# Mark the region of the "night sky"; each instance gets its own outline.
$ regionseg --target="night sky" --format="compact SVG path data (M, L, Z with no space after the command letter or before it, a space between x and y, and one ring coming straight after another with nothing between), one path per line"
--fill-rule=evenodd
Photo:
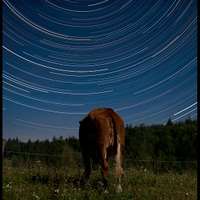
M111 107L121 116L125 124L139 125L166 124L170 117L173 122L184 121L189 115L192 120L197 118L197 1L181 0L137 0L118 0L114 1L106 0L99 1L75 0L19 0L3 0L2 7L3 12L2 17L2 61L3 67L2 71L3 111L3 138L18 138L22 141L33 140L42 140L63 137L78 136L79 121L94 108L103 107Z

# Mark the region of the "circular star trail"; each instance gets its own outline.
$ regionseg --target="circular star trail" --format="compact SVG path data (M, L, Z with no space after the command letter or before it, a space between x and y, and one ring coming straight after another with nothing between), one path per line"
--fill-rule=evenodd
M91 110L98 107L112 107L123 119L125 124L139 125L143 123L147 125L156 124L165 124L170 117L173 122L184 121L189 115L191 119L197 119L197 1L170 0L150 1L141 0L137 1L130 0L118 1L105 0L99 1L89 1L71 0L61 1L45 0L37 1L33 0L27 1L3 0L2 7L2 30L3 42L2 46L3 64L2 76L3 82L3 138L9 138L18 137L21 141L51 139L55 136L73 136L78 137L79 121Z

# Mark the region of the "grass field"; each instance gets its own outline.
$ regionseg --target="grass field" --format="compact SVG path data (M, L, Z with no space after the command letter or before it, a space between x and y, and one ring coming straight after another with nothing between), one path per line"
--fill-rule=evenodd
M156 174L145 169L137 169L133 168L125 170L127 178L122 180L122 186L123 190L120 194L116 192L116 179L113 173L113 169L110 169L109 174L109 193L107 194L103 191L102 178L99 170L94 170L91 175L88 187L83 187L83 168L75 167L71 168L67 167L58 168L45 166L41 164L36 164L30 167L27 166L13 167L10 160L3 160L3 175L2 179L3 195L3 199L8 199L13 200L17 199L21 200L44 199L67 199L72 200L77 199L85 200L116 199L131 199L135 200L150 199L163 199L170 200L168 199L180 200L189 199L193 200L197 199L197 175L196 171L186 171L180 174L179 173L171 172L160 173Z

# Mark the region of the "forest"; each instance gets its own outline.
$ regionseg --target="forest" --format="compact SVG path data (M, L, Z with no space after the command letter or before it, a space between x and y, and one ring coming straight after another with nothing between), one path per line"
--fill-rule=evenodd
M165 125L152 125L146 126L144 123L138 126L126 125L125 130L125 143L124 160L123 164L127 166L133 165L134 166L138 166L145 165L145 167L153 167L159 164L159 168L165 170L179 169L185 167L196 168L197 154L197 120L191 120L189 116L184 122L173 123L170 118ZM73 137L65 138L65 139L61 136L57 139L54 135L52 141L47 140L43 141L34 141L28 140L28 142L22 142L17 138L8 140L5 147L4 158L11 160L14 166L21 164L33 165L33 163L40 162L47 165L54 166L62 166L66 165L75 166L83 166L83 163L81 153L81 149L78 138Z

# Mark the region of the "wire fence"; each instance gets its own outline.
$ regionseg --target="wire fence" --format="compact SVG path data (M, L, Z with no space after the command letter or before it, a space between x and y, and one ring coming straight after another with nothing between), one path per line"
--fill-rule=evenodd
M122 159L124 160L128 162L128 161L141 162L148 162L163 163L186 163L190 164L193 163L197 164L197 161L184 161L168 160L143 160L133 159L129 159L125 158L127 159ZM8 151L4 151L6 155L7 154L11 153L16 154L31 155L43 156L54 157L69 157L69 155L65 154L44 154L38 153L22 152Z
M4 151L6 155L7 154L11 153L15 154L30 155L44 156L55 157L68 157L68 155L64 155L58 154L59 155L53 154L44 154L36 153L22 152L8 151Z
M128 159L124 159L123 162L123 167L124 165L125 169L136 168L140 170L151 170L157 173L162 172L173 171L182 172L186 170L197 170L197 161L186 161L168 160L144 160Z
M83 162L82 158L81 153L80 153L76 155L66 154L46 154L38 153L22 152L8 151L4 151L4 158L6 158L12 160L14 164L19 162L23 162L24 164L31 163L40 163L54 165L58 166L62 165L77 166L83 166ZM126 169L136 168L142 170L152 170L157 173L158 172L164 172L170 170L182 171L185 170L197 170L197 161L191 160L184 161L184 160L179 161L175 160L155 160L151 159L147 160L131 159L124 158L123 161L123 167ZM111 165L113 164L114 166L114 158L111 157L110 161Z

